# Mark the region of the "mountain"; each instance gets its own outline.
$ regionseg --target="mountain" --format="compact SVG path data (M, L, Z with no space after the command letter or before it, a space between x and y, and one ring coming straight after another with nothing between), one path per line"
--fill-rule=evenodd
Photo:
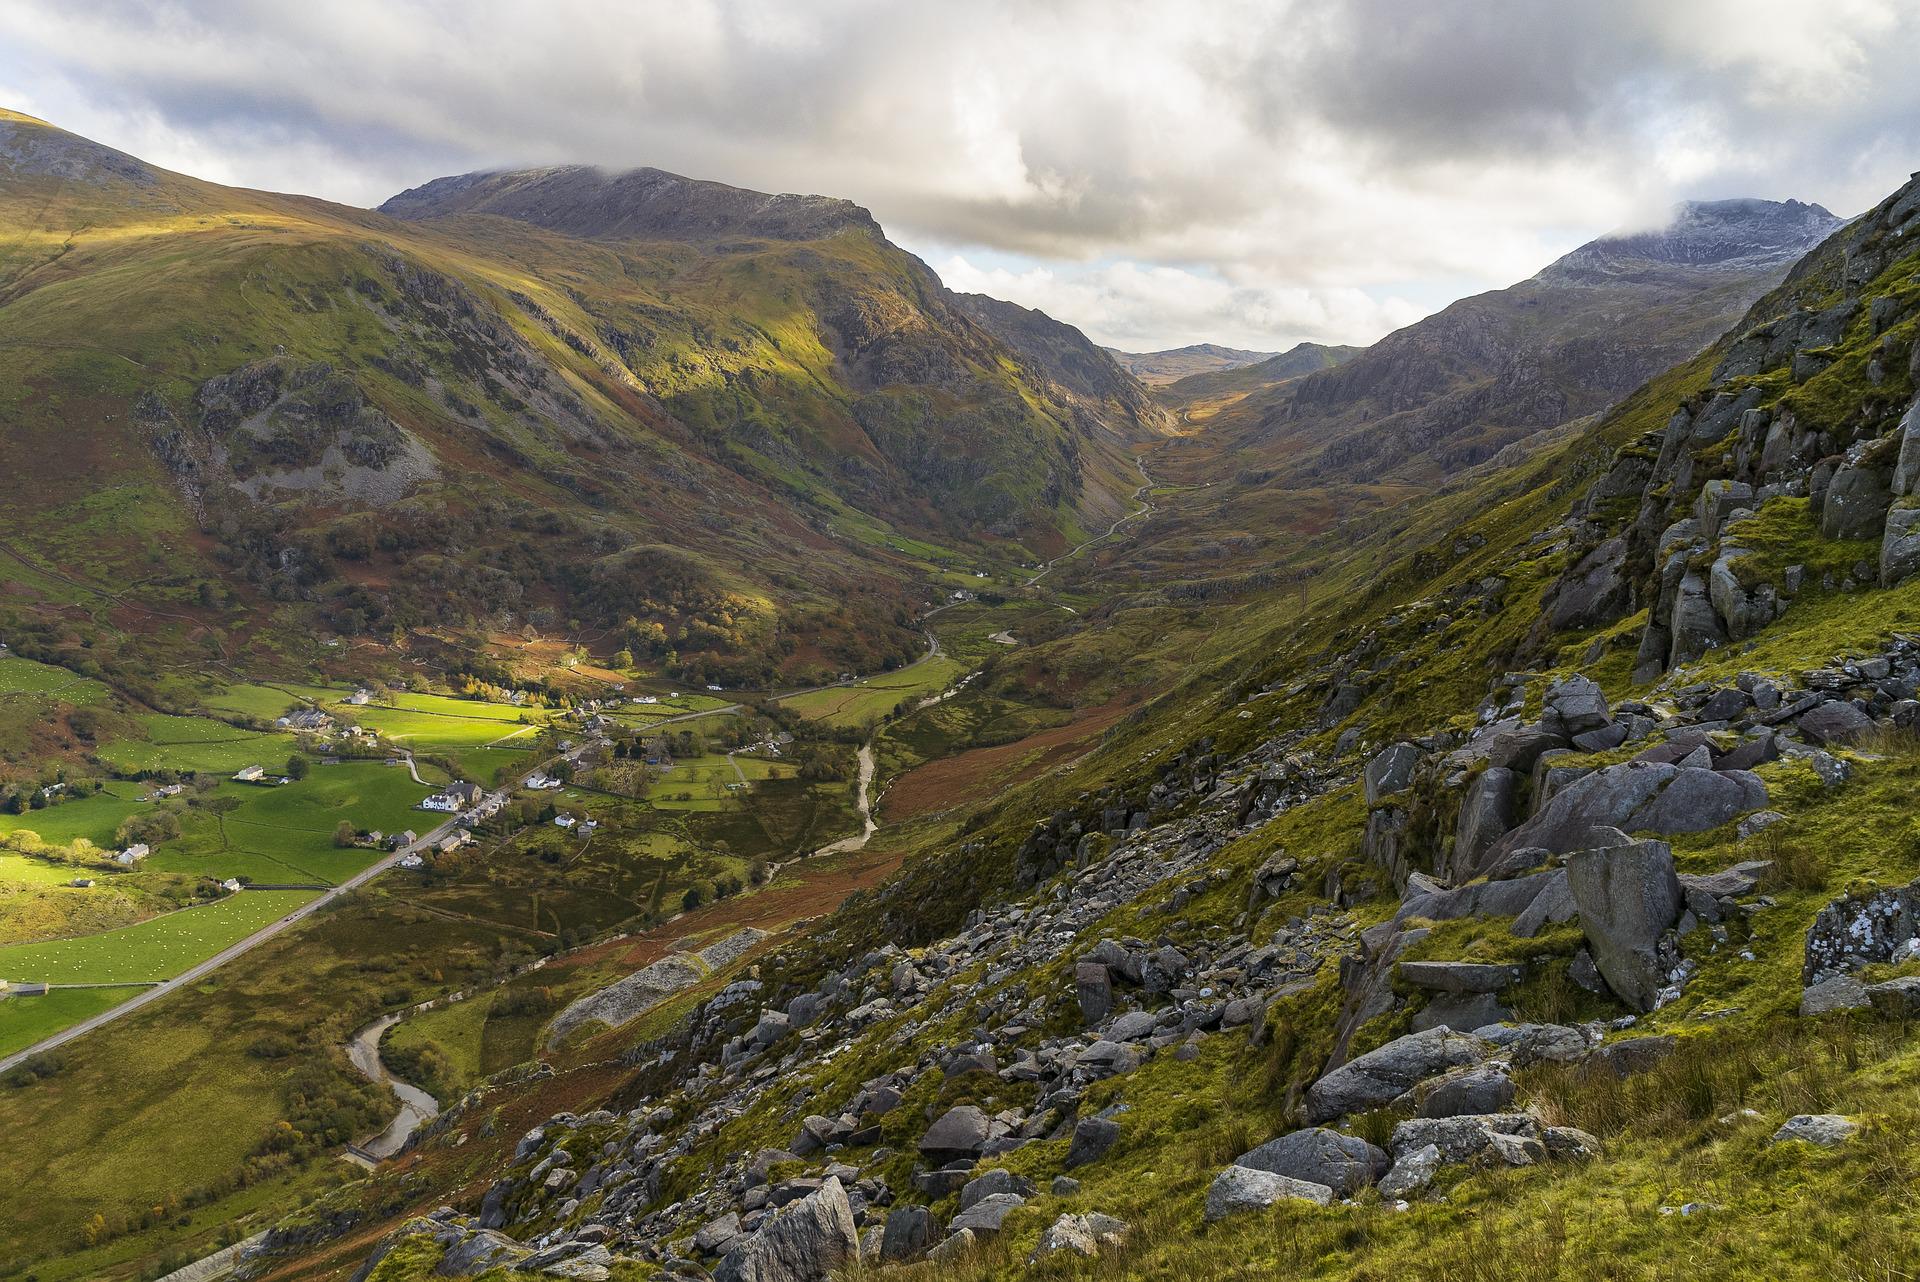
M1179 348L1147 353L1128 353L1109 348L1105 350L1124 368L1149 386L1160 386L1194 374L1230 369L1259 362L1269 358L1273 353L1231 348L1209 343L1200 343Z
M1164 404L1183 410L1188 421L1196 421L1219 413L1221 409L1248 396L1269 391L1316 372L1346 363L1366 349L1362 347L1303 342L1285 352L1252 363L1188 375L1154 389L1156 397Z
M220 186L164 171L16 113L0 119L0 374L18 393L0 407L13 465L0 480L0 536L38 572L12 602L45 625L87 589L129 594L124 617L153 632L144 649L251 644L261 609L300 615L315 629L384 645L413 630L613 629L658 636L686 674L765 683L906 659L922 645L911 619L951 563L1008 565L1055 554L1121 515L1138 480L1128 451L1153 436L1157 414L1122 373L1071 389L987 328L855 204L823 197L767 195L649 170L614 173L579 167L445 177L397 196L378 211ZM47 587L64 567L86 566L86 589Z
M253 1276L351 1276L399 1282L488 1267L641 1277L657 1263L738 1279L922 1268L964 1282L1034 1273L1121 1278L1668 1276L1822 1278L1914 1263L1902 1233L1920 1138L1911 1092L1920 856L1913 839L1920 648L1912 633L1920 547L1920 179L1823 241L1720 334L1586 422L1362 521L1300 538L1274 561L1300 580L1214 609L1135 593L892 729L909 741L1033 671L1163 648L1179 672L1082 755L954 804L950 819L894 829L905 862L887 881L768 938L715 911L554 960L534 978L431 1012L389 1000L413 1035L411 1063L448 1064L509 1021L547 1021L529 1061L470 1071L457 1102L390 1169L335 1188L248 1248ZM102 1055L16 1089L49 1117L86 1107L60 1087L128 1071ZM181 998L207 1013L234 999L211 983Z
M1142 383L1107 350L1094 344L1079 330L1037 310L978 294L956 294L955 299L973 319L1008 346L1028 357L1039 375L1104 418L1121 420L1140 432L1157 433L1166 430L1172 419L1149 395Z
M1237 444L1314 480L1431 482L1483 461L1513 442L1604 408L1645 381L1709 343L1842 221L1820 207L1795 201L1730 200L1683 204L1666 228L1608 236L1582 246L1516 286L1469 297L1386 337L1352 361L1302 380L1277 397L1251 398L1217 426L1236 431Z

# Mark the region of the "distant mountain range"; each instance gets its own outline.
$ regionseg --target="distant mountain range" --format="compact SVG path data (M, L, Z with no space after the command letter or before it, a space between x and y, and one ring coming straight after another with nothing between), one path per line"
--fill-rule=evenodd
M1525 282L1467 298L1386 337L1346 363L1243 398L1213 424L1239 449L1297 477L1322 480L1431 482L1473 465L1534 433L1596 412L1712 341L1843 221L1818 205L1745 199L1685 204L1665 228L1604 237L1576 249Z
M1164 385L1192 375L1251 365L1268 359L1276 353L1231 348L1209 343L1200 343L1173 349L1144 353L1130 353L1111 348L1105 349L1122 368L1149 386Z

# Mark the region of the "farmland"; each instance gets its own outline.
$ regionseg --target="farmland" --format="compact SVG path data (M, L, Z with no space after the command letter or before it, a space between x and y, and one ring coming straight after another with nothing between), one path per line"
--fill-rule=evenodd
M0 947L0 976L57 983L102 983L155 982L172 977L264 926L313 897L310 892L266 891L234 894L213 903L166 914L129 927L76 938ZM0 1007L0 1021L7 1017Z
M836 727L859 728L884 719L903 703L939 694L966 670L961 662L938 654L895 671L852 683L790 696L780 701L782 705L808 718Z

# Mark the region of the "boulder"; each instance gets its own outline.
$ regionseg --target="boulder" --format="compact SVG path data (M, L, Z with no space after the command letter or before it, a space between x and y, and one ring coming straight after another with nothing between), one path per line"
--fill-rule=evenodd
M1407 1152L1395 1161L1378 1186L1379 1194L1386 1199L1403 1199L1427 1187L1442 1164L1442 1154L1435 1144L1428 1144L1420 1148Z
M1517 799L1522 776L1514 770L1490 765L1471 781L1462 803L1456 827L1455 843L1446 874L1454 881L1471 880L1486 865L1485 854L1513 825L1516 819Z
M1883 530L1879 564L1879 580L1882 587L1893 587L1911 577L1920 567L1920 508L1896 507L1888 512Z
M1821 909L1806 934L1802 981L1806 984L1871 963L1902 959L1920 950L1913 942L1920 933L1920 878L1909 884L1842 896Z
M1771 1142L1800 1141L1823 1147L1831 1147L1850 1139L1858 1130L1858 1124L1843 1115L1827 1114L1823 1115L1798 1115L1791 1118L1776 1131Z
M1491 766L1508 769L1524 774L1531 772L1543 754L1568 748L1570 742L1564 734L1538 726L1524 726L1502 732L1494 736L1488 747L1488 759Z
M1880 536L1892 500L1891 475L1889 468L1864 464L1843 464L1835 470L1827 487L1820 511L1820 527L1823 537L1831 539L1862 539Z
M986 1143L991 1130L989 1118L980 1108L972 1105L961 1105L953 1108L933 1123L918 1143L918 1149L929 1161L943 1164L957 1160L978 1158Z
M1432 1145L1438 1149L1445 1163L1465 1162L1480 1156L1494 1144L1493 1135L1517 1136L1537 1140L1539 1129L1537 1121L1528 1113L1503 1113L1486 1115L1467 1115L1444 1118L1415 1118L1399 1123L1393 1131L1389 1148L1396 1158Z
M1307 1128L1273 1139L1237 1157L1233 1165L1290 1177L1331 1188L1342 1197L1349 1197L1378 1179L1390 1164L1386 1153L1364 1139L1323 1128Z
M828 1177L815 1192L774 1212L750 1237L732 1247L714 1272L715 1282L825 1282L833 1273L860 1262L860 1243L850 1204L838 1178Z
M1798 1012L1804 1017L1844 1010L1860 1009L1870 1005L1871 999L1866 989L1859 980L1850 975L1841 974L1830 977L1803 989Z
M1009 1214L1025 1204L1025 1197L1011 1193L996 1193L985 1196L955 1216L949 1227L950 1232L970 1230L977 1235L998 1232Z
M1585 1131L1574 1127L1559 1126L1543 1128L1542 1137L1549 1157L1555 1160L1589 1160L1600 1155L1601 1147L1597 1138Z
M965 1211L988 1196L996 1194L1013 1194L1023 1197L1032 1196L1035 1190L1031 1181L1004 1169L996 1168L968 1181L961 1190L958 1209Z
M1486 1058L1489 1048L1484 1041L1441 1028L1406 1034L1327 1073L1307 1091L1307 1120L1316 1124L1350 1113L1389 1103L1423 1080Z
M1402 791L1411 786L1414 772L1421 757L1421 751L1413 744L1402 742L1387 747L1370 759L1363 772L1363 784L1367 803L1370 807L1376 805L1384 798Z
M1601 768L1567 785L1535 814L1502 839L1491 853L1495 858L1521 847L1538 846L1561 854L1595 845L1593 835L1596 829L1624 829L1627 819L1653 798L1673 779L1678 768L1669 764L1633 761Z
M1110 971L1104 964L1082 961L1075 965L1075 986L1084 1024L1096 1024L1107 1017L1114 1005Z
M1611 1042L1595 1049L1583 1062L1583 1070L1588 1073L1607 1073L1621 1080L1647 1071L1672 1054L1679 1045L1674 1035L1644 1035Z
M1768 796L1764 782L1750 771L1718 771L1693 765L1680 765L1666 786L1617 826L1628 832L1652 832L1665 835L1708 831L1767 804Z
M1230 1165L1218 1175L1210 1186L1205 1200L1204 1215L1209 1223L1242 1212L1265 1209L1284 1199L1297 1199L1325 1206L1333 1202L1333 1190L1326 1186L1310 1183L1274 1173Z
M1675 873L1671 851L1665 842L1643 841L1623 846L1575 852L1568 860L1568 880L1593 960L1615 994L1633 1009L1650 1012L1667 977L1658 955L1661 938L1678 919L1684 898Z
M1820 704L1801 714L1796 723L1802 734L1816 743L1829 746L1842 746L1856 741L1876 728L1874 721L1853 702L1835 699Z
M1082 1214L1068 1213L1060 1216L1042 1235L1039 1242L1029 1256L1030 1264L1063 1251L1089 1258L1097 1257L1101 1249L1121 1244L1129 1230L1129 1225L1115 1217L1097 1213Z
M1587 677L1574 675L1552 684L1544 695L1545 704L1556 717L1566 734L1575 735L1597 730L1607 725L1611 719L1605 695L1598 684Z
M927 1251L927 1258L938 1264L952 1263L962 1259L971 1253L977 1242L976 1234L970 1229L961 1228Z
M1511 985L1518 977L1518 968L1513 966L1451 961L1403 961L1398 964L1398 976L1408 984L1424 990L1457 994L1477 994L1497 992Z
M1463 1031L1471 1031L1483 1026L1500 1022L1510 1017L1511 1012L1490 993L1462 994L1441 993L1433 997L1411 1020L1413 1031L1421 1031L1442 1027Z
M1909 1018L1920 1016L1920 976L1905 976L1866 986L1866 994L1875 1011L1890 1017Z
M1153 1034L1159 1022L1154 1013L1142 1011L1129 1011L1117 1017L1107 1031L1107 1038L1116 1042L1131 1042L1141 1040Z
M1119 1138L1121 1130L1118 1124L1109 1119L1098 1117L1083 1117L1076 1122L1064 1164L1068 1168L1078 1167L1098 1160L1105 1155Z
M730 1211L704 1225L694 1234L692 1241L694 1249L701 1254L725 1254L743 1234L740 1217L737 1212Z
M1422 1088L1417 1115L1423 1118L1447 1118L1460 1116L1499 1114L1511 1105L1516 1095L1515 1082L1503 1071L1491 1068L1480 1068L1447 1076L1435 1084Z

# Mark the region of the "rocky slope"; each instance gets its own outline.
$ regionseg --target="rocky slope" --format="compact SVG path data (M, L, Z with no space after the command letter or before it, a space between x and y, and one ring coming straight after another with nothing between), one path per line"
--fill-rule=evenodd
M1194 656L1189 675L1078 763L1001 795L890 882L710 986L619 1019L580 1047L550 1046L547 1069L490 1084L452 1110L407 1173L337 1195L326 1216L383 1240L351 1258L375 1282L511 1267L526 1276L814 1279L934 1258L936 1275L1477 1277L1625 1276L1822 1277L1911 1268L1915 1249L1895 1230L1920 1153L1909 1021L1920 1007L1920 872L1909 803L1920 778L1920 653L1898 519L1920 308L1920 182L1827 241L1715 348L1642 389L1576 439L1422 504L1380 560L1329 568L1313 593L1239 611L1237 649ZM630 1075L596 1110L545 1108L567 1077L613 1057ZM299 1275L312 1237L256 1250L250 1276ZM1716 604L1711 570L1735 548L1733 585Z

